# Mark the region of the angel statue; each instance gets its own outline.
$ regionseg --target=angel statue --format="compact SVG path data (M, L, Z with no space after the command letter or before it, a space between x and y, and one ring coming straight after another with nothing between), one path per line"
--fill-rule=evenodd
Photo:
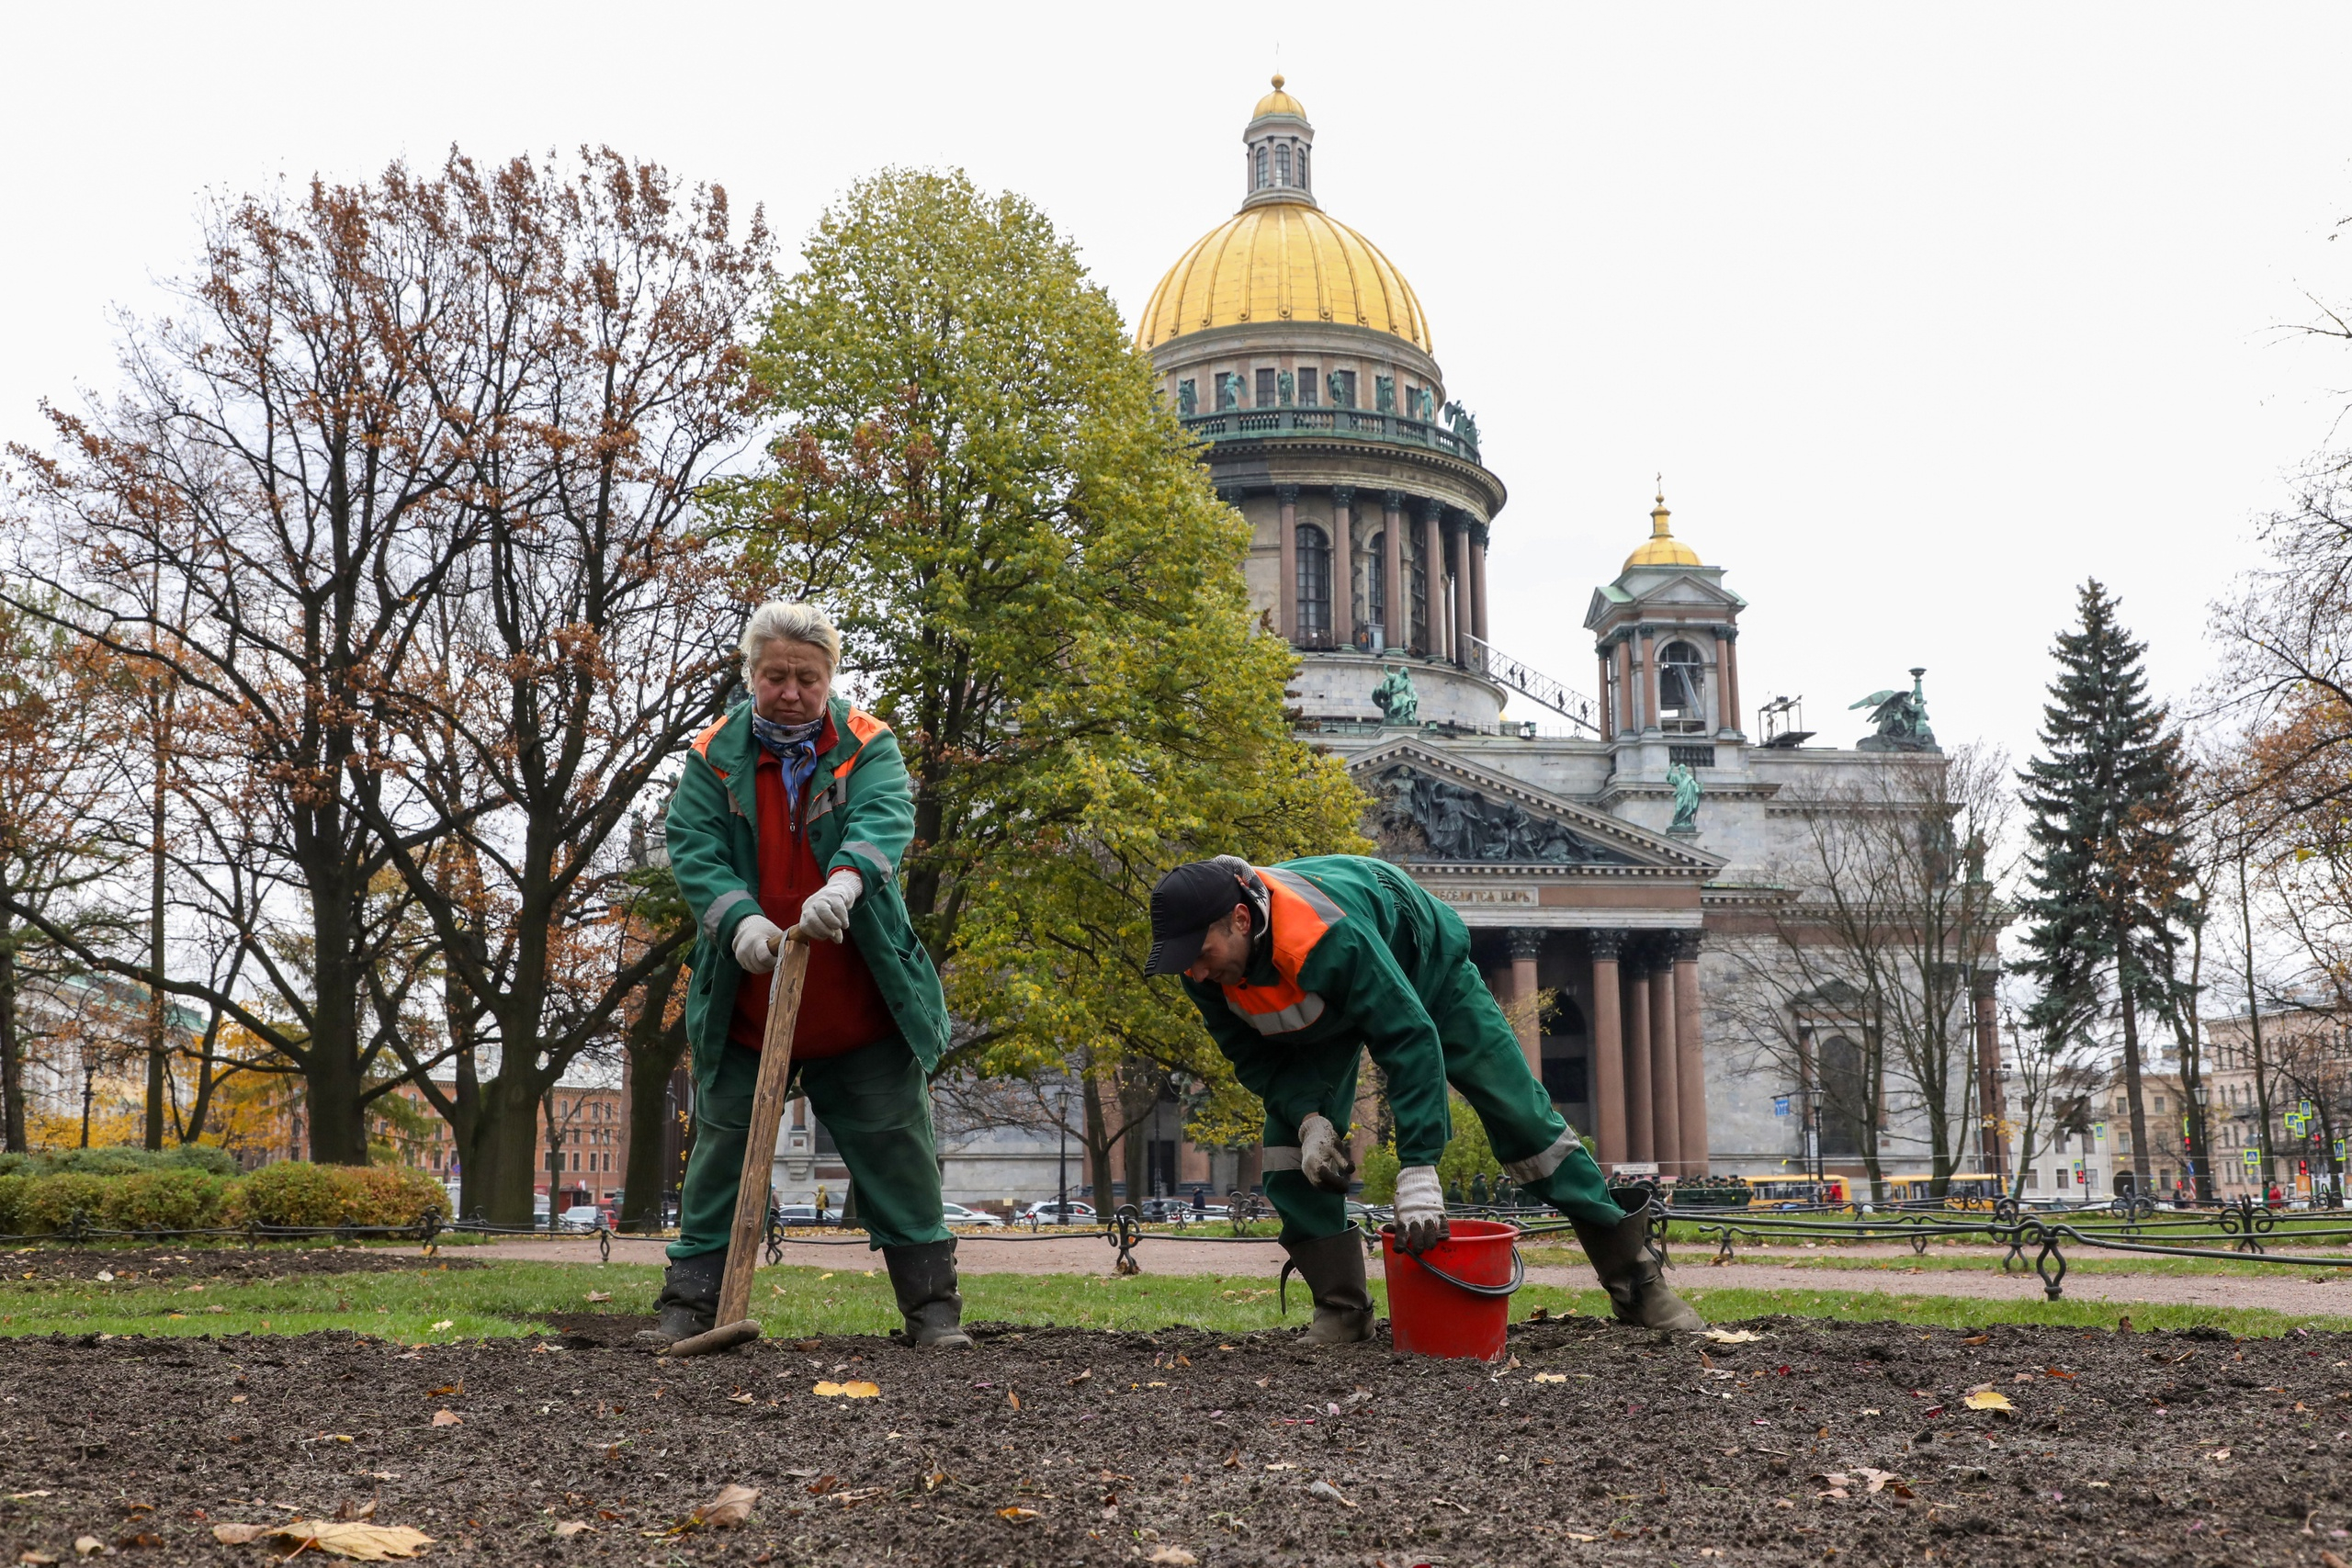
M1402 666L1384 665L1384 677L1372 694L1372 700L1383 712L1383 723L1392 726L1410 726L1418 723L1418 697L1408 671Z
M1667 780L1674 793L1675 809L1668 831L1677 833L1696 832L1695 817L1702 793L1700 782L1694 770L1686 763L1677 762L1668 770Z
M1879 691L1849 705L1849 710L1871 708L1870 720L1877 727L1874 733L1858 741L1858 750L1876 751L1932 751L1940 750L1928 723L1922 682L1925 667L1911 668L1915 686L1907 693L1895 689Z

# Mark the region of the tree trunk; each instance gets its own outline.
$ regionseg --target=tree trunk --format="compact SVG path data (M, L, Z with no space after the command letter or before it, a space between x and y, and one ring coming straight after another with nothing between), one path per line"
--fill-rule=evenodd
M2142 1089L2142 1071L2136 1012L2127 976L2119 968L2119 996L2123 1040L2122 1061L2132 1143L2132 1167L2135 1194L2146 1194L2151 1180L2146 1125Z
M12 1153L28 1153L25 1119L22 1046L17 1002L18 976L13 922L0 913L0 1146Z
M670 1114L666 1087L687 1044L682 1009L676 1021L664 1023L672 997L684 970L680 964L658 971L647 983L640 1010L628 1032L625 1047L629 1088L629 1121L626 1132L624 1203L618 1219L621 1228L652 1230L660 1226L662 1199L672 1173L664 1169Z
M537 1148L541 1087L533 1073L512 1070L503 1061L501 1072L481 1087L479 1116L466 1177L466 1197L490 1224L527 1227L534 1223L535 1186L539 1175Z
M1098 1213L1106 1213L1114 1206L1114 1188L1110 1142L1099 1082L1091 1074L1082 1075L1083 1138L1088 1169L1093 1190L1093 1204Z

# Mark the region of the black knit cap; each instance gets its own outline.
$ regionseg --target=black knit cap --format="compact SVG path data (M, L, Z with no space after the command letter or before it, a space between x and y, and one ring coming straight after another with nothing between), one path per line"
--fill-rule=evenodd
M1249 899L1229 862L1203 861L1179 865L1161 878L1151 895L1150 912L1153 941L1145 969L1148 975L1181 974L1197 959L1208 927L1228 917L1237 905Z

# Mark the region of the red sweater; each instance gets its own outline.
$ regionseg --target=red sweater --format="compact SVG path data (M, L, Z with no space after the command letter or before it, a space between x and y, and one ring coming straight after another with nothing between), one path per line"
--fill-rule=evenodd
M853 938L839 942L813 942L792 1044L793 1059L827 1058L849 1054L896 1033L896 1024ZM763 916L786 931L797 923L804 900L825 884L826 874L808 848L804 824L796 820L778 759L760 747L755 770L759 862L758 902ZM746 975L738 988L729 1039L753 1051L761 1048L768 1010L768 977ZM821 756L834 741L830 718L817 750Z

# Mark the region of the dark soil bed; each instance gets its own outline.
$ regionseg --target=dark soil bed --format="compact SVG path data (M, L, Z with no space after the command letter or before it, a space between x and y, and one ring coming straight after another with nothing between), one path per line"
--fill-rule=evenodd
M1396 1358L1383 1345L1317 1351L1288 1332L1223 1338L1178 1328L1150 1336L992 1327L971 1354L917 1353L877 1339L772 1340L729 1358L665 1363L628 1347L639 1319L584 1315L560 1337L414 1350L355 1337L17 1341L0 1387L0 1545L71 1558L85 1533L150 1561L263 1562L285 1548L217 1545L209 1529L377 1505L376 1519L436 1537L426 1556L557 1565L561 1562L1418 1564L1952 1562L2319 1564L2351 1551L2339 1455L2352 1415L2352 1339L2312 1333L2271 1341L1995 1327L1977 1335L1793 1320L1763 1321L1752 1344L1654 1336L1576 1318L1514 1327L1505 1367ZM761 1493L741 1527L668 1533L729 1483ZM878 1384L876 1397L820 1396L818 1382ZM1990 1385L2013 1412L1970 1409L1967 1393Z
M102 1271L119 1280L187 1279L249 1281L299 1275L413 1271L421 1263L419 1249L273 1246L251 1248L80 1248L43 1246L0 1249L0 1274L10 1280L96 1279ZM482 1264L443 1249L432 1259L432 1267L477 1268Z

